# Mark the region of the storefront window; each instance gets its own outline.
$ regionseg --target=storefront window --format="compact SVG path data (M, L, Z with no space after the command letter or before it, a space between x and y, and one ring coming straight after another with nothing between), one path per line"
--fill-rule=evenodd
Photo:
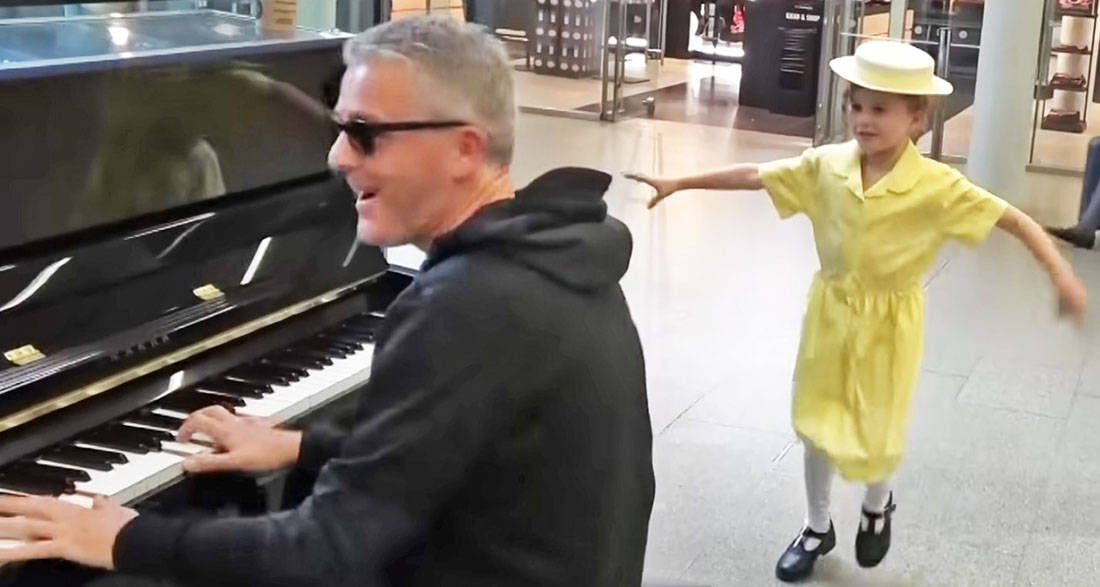
M979 53L985 5L984 0L908 0L906 30L907 40L934 56L940 73L954 85L954 93L943 101L944 130L943 134L942 155L950 161L965 158L969 152L974 116L974 103ZM919 143L924 150L931 151L933 137L930 133Z
M1090 104L1100 100L1094 73L1096 62L1093 55L1097 44L1097 8L1094 0L1048 0L1044 19L1037 88L1034 137L1032 151L1032 162L1035 166L1076 170L1083 169L1090 138L1089 130L1100 128L1100 114Z

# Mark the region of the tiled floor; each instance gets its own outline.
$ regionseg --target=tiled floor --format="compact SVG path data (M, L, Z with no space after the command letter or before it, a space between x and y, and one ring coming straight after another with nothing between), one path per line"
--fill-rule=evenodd
M1100 565L1100 511L1093 506L1100 475L1100 343L1095 321L1080 332L1056 321L1053 298L1044 277L1019 244L996 234L984 248L948 250L928 284L926 364L914 410L908 455L899 476L894 549L880 569L858 570L852 550L861 491L838 482L834 494L834 512L841 544L822 564L812 585L1032 586L1095 585ZM773 565L802 522L801 451L789 427L790 381L805 296L816 262L808 223L800 218L782 223L761 194L684 193L651 213L645 209L646 190L618 178L607 195L612 213L629 224L636 242L632 267L623 283L646 346L658 485L647 566L649 576L716 586L773 586ZM737 161L759 161L798 153L806 144L802 139L640 119L615 125L527 116L521 119L516 179L522 183L550 168L567 164L597 167L616 174L624 170L675 173ZM1026 205L1051 220L1067 220L1077 188L1073 179L1036 177L1042 199ZM1071 252L1075 266L1100 297L1100 256Z

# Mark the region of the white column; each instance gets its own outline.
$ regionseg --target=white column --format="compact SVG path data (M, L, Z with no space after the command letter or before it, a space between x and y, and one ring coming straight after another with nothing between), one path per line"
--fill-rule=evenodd
M904 37L907 18L909 0L891 0L890 11L889 38L895 40L903 40Z
M973 181L1014 203L1020 204L1026 195L1026 167L1029 157L1034 101L1034 86L1044 12L1044 0L991 0L985 4L974 107L974 122L968 160L967 173Z

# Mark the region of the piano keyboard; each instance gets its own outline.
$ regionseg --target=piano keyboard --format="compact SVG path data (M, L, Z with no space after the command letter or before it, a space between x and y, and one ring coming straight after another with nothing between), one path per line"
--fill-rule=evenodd
M0 493L27 495L49 495L90 508L93 494L111 497L123 503L132 502L161 489L183 477L182 463L187 456L210 450L209 440L197 435L190 444L178 442L174 436L189 413L213 405L222 405L240 415L268 418L277 423L293 419L340 396L365 382L369 378L375 329L380 318L364 314L246 364L235 367L192 386L172 391L144 408L76 436L33 457L0 468ZM0 549L20 542L0 540Z

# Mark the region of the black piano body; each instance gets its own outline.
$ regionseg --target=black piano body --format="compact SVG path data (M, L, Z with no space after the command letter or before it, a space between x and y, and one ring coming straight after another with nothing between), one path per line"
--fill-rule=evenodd
M352 194L326 166L326 155L337 134L327 114L338 90L343 36L304 30L277 38L258 33L251 19L206 10L0 21L0 485L0 492L62 495L74 499L119 487L118 499L133 504L161 500L183 477L170 463L187 455L171 441L172 418L206 405L218 404L284 422L320 416L349 397L368 377L373 332L390 301L411 281L412 272L389 267L382 250L357 242ZM159 469L146 480L119 472L148 460Z

